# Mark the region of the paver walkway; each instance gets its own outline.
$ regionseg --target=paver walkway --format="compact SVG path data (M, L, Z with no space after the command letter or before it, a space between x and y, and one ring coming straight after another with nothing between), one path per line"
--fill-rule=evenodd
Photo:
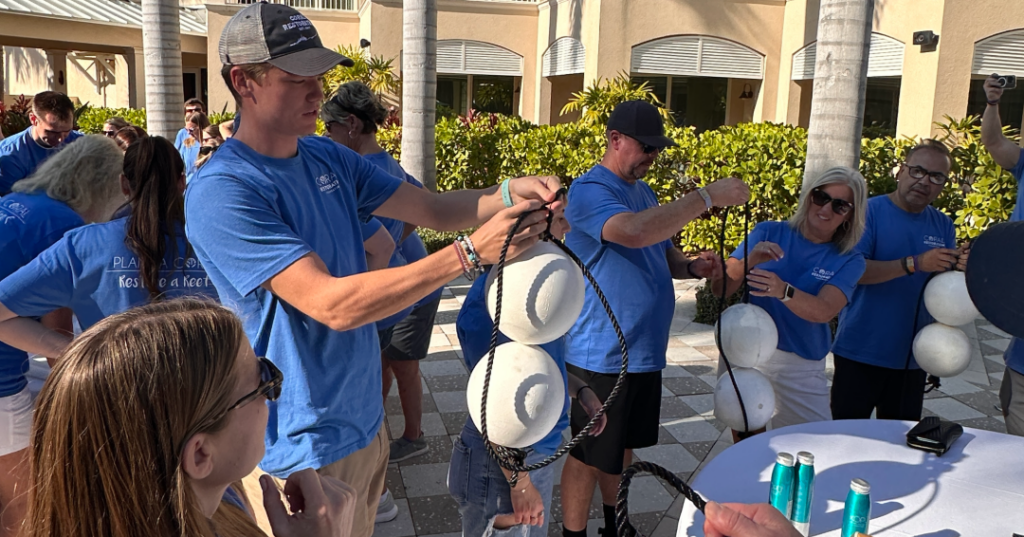
M459 434L468 414L465 393L468 377L455 329L456 316L470 283L458 278L445 291L432 336L430 354L420 365L424 381L423 429L431 449L428 454L388 467L387 481L401 512L395 521L378 525L374 534L379 537L439 536L450 537L461 535L457 506L447 493L446 479L453 439ZM662 465L688 481L705 464L732 443L724 425L713 417L713 395L718 357L712 326L691 322L696 312L695 281L676 282L676 305L663 380L660 438L657 446L636 451L636 457ZM997 396L1003 370L1002 354L1009 342L1009 336L981 319L972 326L965 327L975 349L970 368L958 377L942 380L942 390L926 395L924 414L940 416L970 427L1005 432ZM630 488L630 518L642 533L651 537L674 537L683 499L670 487L650 475L636 478ZM401 435L404 421L394 386L385 406L391 435ZM549 536L561 536L560 488L556 477ZM592 507L588 535L595 537L602 524L599 492ZM827 371L831 379L832 369L830 357ZM555 474L560 475L561 460Z

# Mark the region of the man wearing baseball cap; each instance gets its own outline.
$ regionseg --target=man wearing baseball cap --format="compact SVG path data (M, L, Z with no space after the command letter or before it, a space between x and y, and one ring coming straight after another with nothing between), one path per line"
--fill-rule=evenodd
M600 163L572 183L566 217L572 229L564 241L588 267L601 286L625 336L630 356L628 375L615 403L609 409L606 430L599 436L587 438L571 451L562 473L563 536L584 537L595 483L600 487L604 505L605 535L615 535L614 504L623 467L631 462L631 450L657 444L662 389L660 372L666 366L666 352L675 299L672 279L708 278L721 270L721 260L707 252L691 261L672 245L672 238L681 228L711 207L743 204L750 198L747 186L736 178L723 179L662 206L643 178L663 149L677 145L664 134L664 121L658 109L645 101L631 101L618 104L607 121L607 149ZM567 370L579 377L604 401L615 384L621 365L620 344L600 301L588 285L582 314L568 334L566 354ZM571 408L571 425L574 436L586 425L589 417L575 399Z
M358 494L352 536L370 536L390 454L383 426L380 353L374 322L409 306L460 274L477 274L479 264L495 263L504 238L517 216L553 201L560 186L557 178L516 178L486 190L434 194L408 185L343 146L313 134L323 94L319 76L337 65L352 65L349 59L324 47L313 24L299 12L285 5L257 3L240 10L225 26L219 44L223 76L245 121L193 178L186 193L187 235L218 291L222 303L238 310L256 352L271 359L284 375L281 397L271 405L261 469L279 480L302 468L316 468L320 474L346 481ZM470 238L405 267L367 272L359 224L375 214L434 229L458 230L480 225ZM510 251L514 256L537 241L545 226L546 210L529 214ZM556 202L548 209L560 213L563 203Z

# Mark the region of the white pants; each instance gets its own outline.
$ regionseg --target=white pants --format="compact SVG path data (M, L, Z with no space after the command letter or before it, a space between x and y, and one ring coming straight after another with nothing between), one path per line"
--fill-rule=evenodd
M769 430L802 423L831 420L830 398L825 371L826 360L813 361L805 359L791 352L778 350L763 364L756 368L770 380L775 394L776 407L773 416L768 425ZM723 362L719 358L718 376L728 373Z
M0 398L0 456L8 455L22 450L29 447L33 413L33 397L27 387L18 393L7 397Z

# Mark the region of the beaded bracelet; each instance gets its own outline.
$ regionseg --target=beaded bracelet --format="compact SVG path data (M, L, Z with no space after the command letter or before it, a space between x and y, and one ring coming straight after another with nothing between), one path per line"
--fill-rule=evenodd
M482 274L483 270L480 261L480 259L470 238L464 235L458 235L457 240L464 249L468 260L474 269Z
M463 247L459 241L455 241L452 245L456 251L465 277L471 281L475 279L476 274L467 258Z

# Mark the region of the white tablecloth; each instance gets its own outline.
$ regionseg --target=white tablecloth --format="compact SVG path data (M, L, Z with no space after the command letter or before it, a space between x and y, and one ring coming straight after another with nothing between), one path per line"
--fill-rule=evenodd
M709 463L691 485L706 499L721 502L763 503L768 501L770 479L777 452L809 451L814 454L816 475L812 508L811 535L839 536L844 505L851 479L862 478L870 483L872 507L869 531L874 536L958 537L963 536L1011 537L1014 532L1024 535L1024 438L967 428L946 455L939 457L906 446L905 435L913 425L909 422L874 420L849 420L812 423L783 428L750 438L728 448ZM704 515L686 501L681 514L677 536L703 536Z

